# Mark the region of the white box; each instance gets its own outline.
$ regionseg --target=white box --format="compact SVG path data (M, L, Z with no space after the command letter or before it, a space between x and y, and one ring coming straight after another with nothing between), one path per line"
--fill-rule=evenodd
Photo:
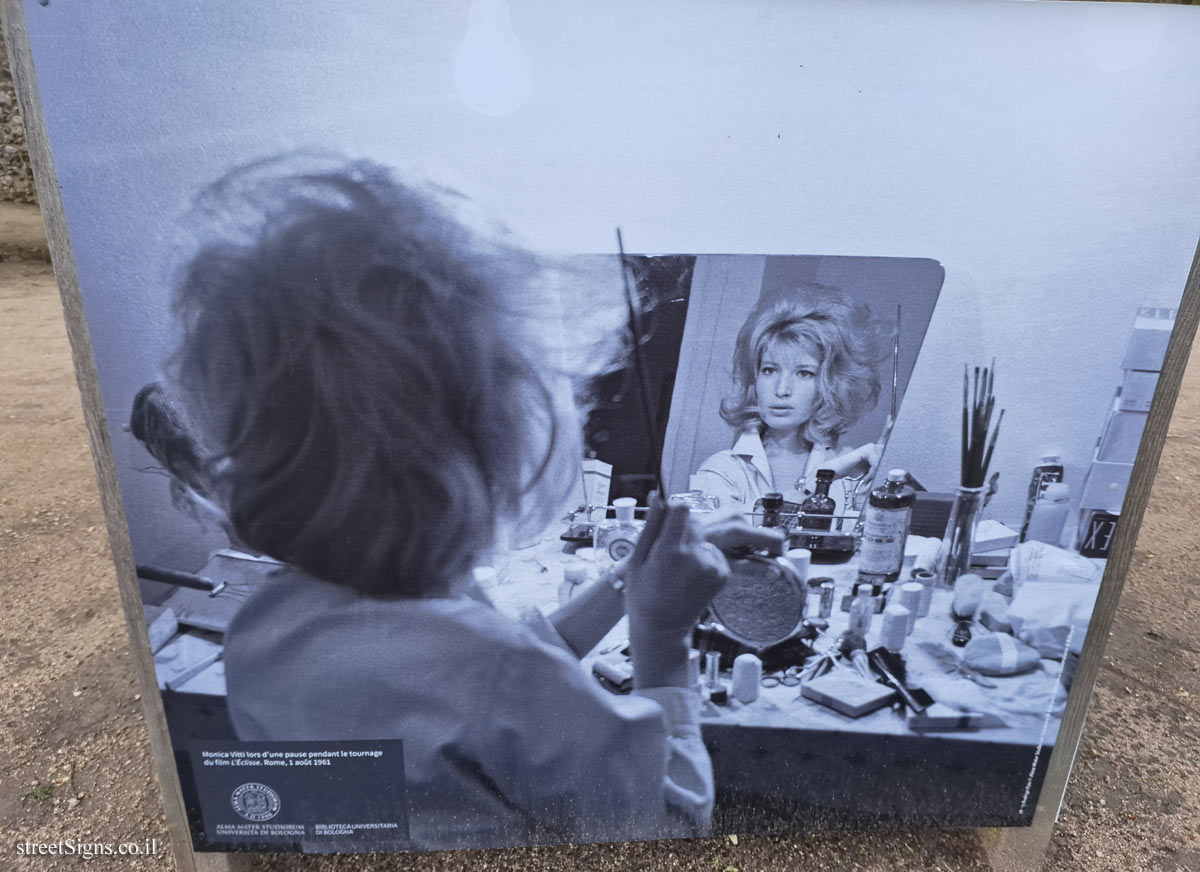
M1118 397L1118 409L1125 411L1148 412L1150 408L1158 380L1159 375L1158 371L1126 370Z
M1079 505L1079 509L1098 509L1116 513L1120 512L1128 485L1133 465L1129 463L1096 461L1092 464L1085 482Z
M1147 412L1123 411L1115 411L1110 414L1101 438L1096 460L1107 462L1133 463L1148 419Z
M1011 548L1017 544L1019 539L1019 532L1011 529L1000 522L993 519L984 519L978 523L974 543L973 556L985 552Z
M1122 365L1123 370L1160 371L1170 336L1174 326L1176 310L1164 308L1139 308Z

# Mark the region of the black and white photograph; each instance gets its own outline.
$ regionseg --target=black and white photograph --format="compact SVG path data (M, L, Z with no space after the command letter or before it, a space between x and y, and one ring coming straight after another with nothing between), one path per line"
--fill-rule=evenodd
M1177 83L1200 78L1200 19L1128 18L1095 4L846 0L571 4L549 0L323 3L59 3L25 3L29 40L136 568L140 598L192 839L197 850L338 852L465 849L818 830L1029 826L1058 739L1117 531L1200 227L1200 100Z

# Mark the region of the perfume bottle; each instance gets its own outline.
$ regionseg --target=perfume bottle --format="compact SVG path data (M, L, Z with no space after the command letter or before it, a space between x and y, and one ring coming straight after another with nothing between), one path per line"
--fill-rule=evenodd
M593 540L595 559L602 569L627 557L632 554L644 523L634 519L636 499L626 497L614 500L615 518L602 520L596 527Z
M780 515L783 505L783 494L771 492L764 495L761 500L763 514L761 526L766 527L778 527L780 524Z
M829 531L832 527L832 517L836 509L836 501L828 494L835 475L834 471L827 469L819 469L816 474L816 491L804 500L801 506L802 515L800 521L800 526L805 529Z
M872 490L864 514L864 523L859 558L859 582L870 582L880 591L884 582L898 580L903 562L905 541L907 537L915 491L906 485L907 473L901 469L893 469L888 472L886 481L883 485Z
M859 584L856 589L855 597L851 603L849 613L849 620L847 632L865 641L870 629L872 618L875 612L875 604L870 584Z
M832 517L836 509L836 501L828 494L835 475L832 470L822 469L816 472L816 492L805 499L801 505L799 523L801 529L827 532L832 530ZM811 551L822 553L821 562L828 562L824 557L826 538L815 534L814 536L799 539L803 546Z

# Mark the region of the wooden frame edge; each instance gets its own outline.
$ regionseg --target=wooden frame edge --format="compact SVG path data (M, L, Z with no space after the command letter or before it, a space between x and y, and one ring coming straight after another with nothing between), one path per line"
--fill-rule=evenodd
M224 855L194 854L163 705L158 689L124 509L117 478L115 461L100 392L96 367L85 318L65 215L42 109L22 0L2 0L0 15L19 107L22 114L35 184L58 287L98 484L125 622L149 738L153 769L161 792L172 851L178 872L219 872L229 868Z

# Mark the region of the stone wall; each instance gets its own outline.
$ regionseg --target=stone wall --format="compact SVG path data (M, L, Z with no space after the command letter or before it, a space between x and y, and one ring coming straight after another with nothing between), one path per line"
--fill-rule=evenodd
M7 53L2 40L0 40L0 202L36 203L36 194L26 146L25 133L8 64Z

